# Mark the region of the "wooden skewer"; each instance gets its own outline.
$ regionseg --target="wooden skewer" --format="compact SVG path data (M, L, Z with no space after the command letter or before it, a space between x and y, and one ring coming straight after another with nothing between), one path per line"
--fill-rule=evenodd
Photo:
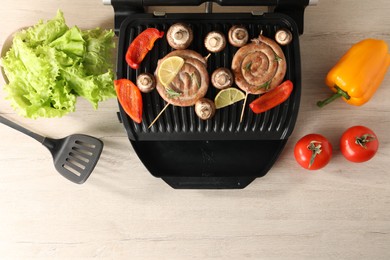
M149 130L153 125L158 119L162 114L168 107L170 104L171 103L167 103L165 106L156 117L151 123L148 128Z
M211 56L211 53L208 54L208 55L203 58L207 61L210 56Z
M244 114L246 104L248 96L248 92L246 92L246 97L245 95L244 103L242 109L242 110L240 118L240 124L242 122Z

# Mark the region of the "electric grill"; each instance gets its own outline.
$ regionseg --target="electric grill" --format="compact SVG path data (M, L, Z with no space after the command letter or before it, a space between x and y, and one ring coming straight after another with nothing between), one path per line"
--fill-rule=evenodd
M134 38L146 28L153 27L165 32L173 23L180 22L188 24L194 32L194 39L188 49L194 50L206 57L209 53L202 43L207 32L216 30L222 32L226 35L231 26L239 24L247 27L250 39L258 37L260 33L270 38L274 38L275 32L282 28L290 30L293 36L292 42L286 46L281 46L287 60L287 69L285 80L290 79L294 84L294 90L287 101L269 111L255 115L247 105L242 123L240 117L243 101L218 110L212 119L204 121L197 117L193 107L179 107L170 105L152 127L147 128L167 103L155 91L143 95L144 108L142 124L137 124L130 119L119 104L118 118L125 128L129 139L137 155L153 176L161 178L173 188L222 189L244 188L256 178L264 176L278 158L294 128L299 108L301 89L301 79L299 43L299 35L303 33L303 16L305 7L310 4L310 0L265 0L261 1L251 0L220 0L215 2L223 6L245 5L250 6L268 6L269 12L235 13L211 13L211 2L206 2L206 13L167 13L163 12L145 13L145 8L149 6L197 6L203 4L203 0L171 0L167 1L147 0L112 0L103 2L113 6L115 14L115 33L119 35L117 65L117 78L127 78L134 82L139 74L145 72L154 73L157 65L157 61L172 51L165 38L156 41L154 47L148 54L138 70L133 70L126 64L125 55L128 47ZM216 68L223 67L230 68L232 59L237 49L228 43L223 52L212 54L208 60L207 68L210 75ZM218 90L210 85L206 97L214 100ZM249 95L246 105L257 97Z

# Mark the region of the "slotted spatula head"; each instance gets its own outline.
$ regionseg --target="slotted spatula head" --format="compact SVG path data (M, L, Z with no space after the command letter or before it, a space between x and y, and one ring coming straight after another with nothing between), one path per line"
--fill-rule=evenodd
M46 137L42 144L48 148L52 154L55 167L60 174L72 182L80 184L84 183L89 177L96 165L102 152L104 146L102 141L94 137L81 134L74 134L61 139L52 139Z

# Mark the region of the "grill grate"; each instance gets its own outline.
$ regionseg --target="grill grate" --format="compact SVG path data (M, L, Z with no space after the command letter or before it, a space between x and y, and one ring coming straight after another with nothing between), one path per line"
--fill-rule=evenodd
M148 54L138 70L134 70L128 67L124 59L127 48L133 39L146 28L153 27L166 32L171 24L180 21L188 24L194 30L194 39L189 48L198 52L203 56L207 56L208 52L203 45L203 39L208 32L215 30L221 31L226 35L232 25L241 24L247 27L250 38L256 38L262 30L264 36L273 38L278 28L287 28L291 30L294 38L291 44L282 47L287 60L287 70L285 78L294 82L294 89L289 99L277 107L264 113L255 115L247 105L257 97L249 94L242 123L239 123L243 101L218 110L212 119L204 121L197 117L193 107L179 107L170 105L154 125L148 130L149 125L166 105L165 101L161 98L156 90L143 95L144 107L142 124L134 123L124 112L121 107L121 117L131 140L270 140L287 139L293 130L298 112L301 88L300 75L300 63L298 33L289 18L283 15L271 13L260 16L254 16L250 14L169 14L164 17L156 17L151 14L134 15L123 22L119 37L117 78L127 78L135 82L138 75L144 72L154 73L157 65L157 61L173 50L168 44L165 37L156 41L155 46ZM225 49L219 53L212 54L208 60L207 69L210 75L216 68L223 67L230 68L232 59L238 48L227 44ZM218 90L210 84L206 97L213 100Z

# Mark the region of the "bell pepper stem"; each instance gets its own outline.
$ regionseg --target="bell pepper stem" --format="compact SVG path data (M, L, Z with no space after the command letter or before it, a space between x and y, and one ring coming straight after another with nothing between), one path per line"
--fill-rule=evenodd
M317 106L321 108L326 105L337 99L341 97L343 97L348 100L350 97L347 92L341 89L340 87L336 86L335 85L335 89L338 91L335 93L330 97L322 101L318 101L317 104Z

